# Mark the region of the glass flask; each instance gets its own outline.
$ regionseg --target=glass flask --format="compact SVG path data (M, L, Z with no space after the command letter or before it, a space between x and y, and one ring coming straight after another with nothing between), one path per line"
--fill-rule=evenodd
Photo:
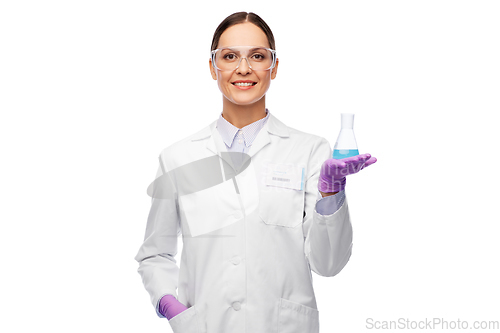
M341 113L341 129L336 142L334 146L333 153L333 159L341 159L353 156L359 155L359 153L353 129L354 113Z

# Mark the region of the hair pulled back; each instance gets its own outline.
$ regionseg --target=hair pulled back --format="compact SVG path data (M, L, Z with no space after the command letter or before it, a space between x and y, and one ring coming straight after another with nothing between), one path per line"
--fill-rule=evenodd
M211 51L216 50L221 36L224 31L230 27L237 24L248 22L252 23L260 28L265 34L268 40L271 49L276 50L275 42L273 34L270 28L263 19L256 14L251 12L237 12L225 18L219 25L215 31L212 42L211 47Z

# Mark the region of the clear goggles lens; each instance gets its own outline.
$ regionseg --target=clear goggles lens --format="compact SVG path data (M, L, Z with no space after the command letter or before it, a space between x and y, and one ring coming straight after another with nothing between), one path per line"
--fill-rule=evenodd
M216 68L222 71L232 71L242 65L242 60L245 59L247 63L245 64L253 70L267 70L275 66L276 59L276 55L275 51L268 48L251 46L233 46L231 47L226 47L212 51L212 62Z

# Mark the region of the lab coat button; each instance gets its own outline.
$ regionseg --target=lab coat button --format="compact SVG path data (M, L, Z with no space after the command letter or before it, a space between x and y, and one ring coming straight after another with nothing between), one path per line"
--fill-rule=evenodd
M236 256L234 257L233 257L231 261L234 265L238 265L241 261L240 257Z
M237 311L239 311L241 308L240 302L234 302L232 305L233 309Z
M236 212L232 215L237 219L241 219L243 217L242 213L238 211L239 212Z

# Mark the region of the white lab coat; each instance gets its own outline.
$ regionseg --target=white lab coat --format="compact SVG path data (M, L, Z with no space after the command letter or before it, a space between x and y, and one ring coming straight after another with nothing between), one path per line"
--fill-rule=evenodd
M168 321L175 333L319 333L319 315L312 283L311 270L322 276L333 276L340 272L350 258L352 245L352 230L348 209L347 198L339 209L331 215L319 215L315 209L318 179L322 163L333 155L330 145L324 138L288 127L270 113L270 118L259 132L248 154L251 158L251 164L240 174L217 185L195 193L178 196L176 200L153 199L147 223L145 239L135 258L139 263L138 271L156 309L162 296L170 293L189 308ZM157 176L194 161L227 151L214 121L204 129L164 149L160 155L160 166ZM305 167L305 181L303 190L292 189L266 185L265 176L268 163L278 163ZM181 233L183 244L180 267L176 263L177 241ZM180 180L171 178L172 183L178 186Z

